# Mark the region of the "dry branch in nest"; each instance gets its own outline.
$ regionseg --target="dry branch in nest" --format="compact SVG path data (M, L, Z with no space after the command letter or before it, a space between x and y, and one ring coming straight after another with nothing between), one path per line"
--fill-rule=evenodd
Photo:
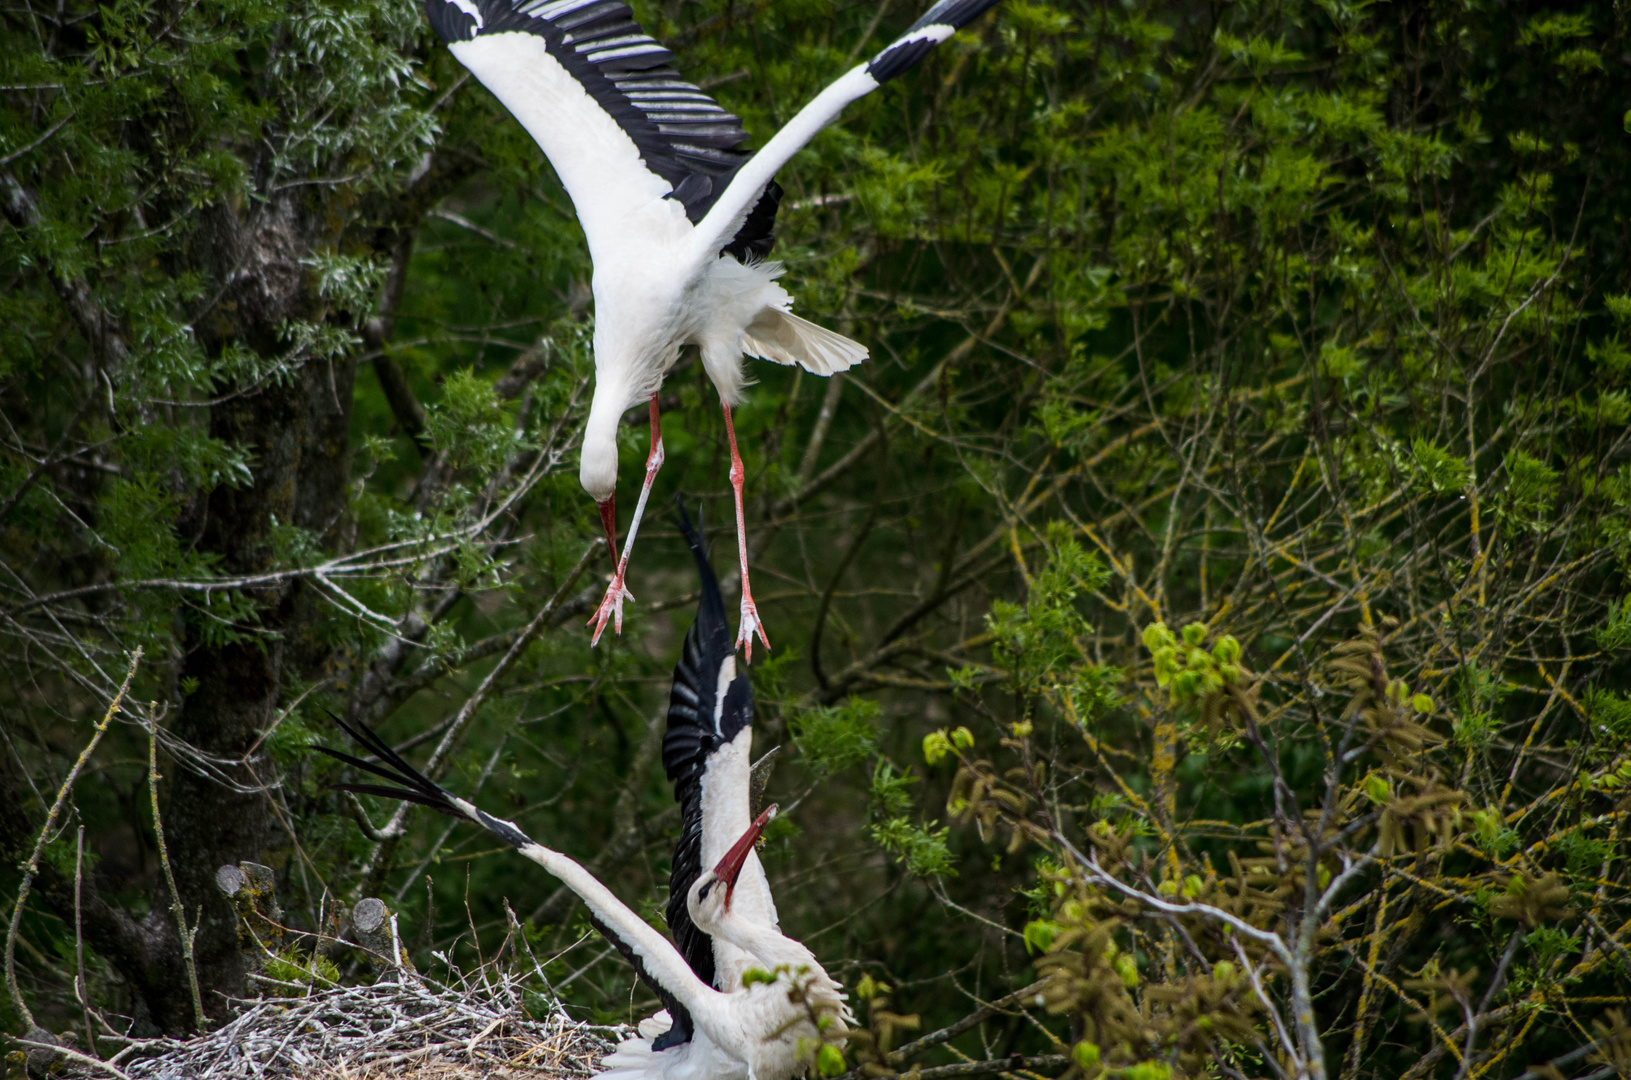
M523 1009L520 983L505 975L491 973L485 981L464 987L443 986L411 977L361 986L304 991L301 996L266 998L243 1002L241 1015L225 1026L199 1039L150 1045L149 1055L122 1066L130 1080L204 1080L299 1078L303 1080L459 1080L500 1077L521 1080L564 1080L592 1075L600 1058L611 1050L621 1031L575 1021L556 1003L544 1018L533 1018Z

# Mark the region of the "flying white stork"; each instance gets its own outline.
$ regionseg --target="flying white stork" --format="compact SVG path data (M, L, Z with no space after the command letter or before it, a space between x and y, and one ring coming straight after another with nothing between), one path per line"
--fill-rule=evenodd
M783 267L767 262L780 192L774 174L849 104L907 69L997 0L940 0L899 39L828 86L755 154L738 149L748 136L734 117L668 65L674 55L642 31L623 0L425 0L429 21L454 54L526 128L547 155L577 211L593 263L596 383L581 452L580 483L598 504L616 571L591 623L597 643L609 619L620 634L628 560L654 479L664 459L656 392L683 345L695 344L721 400L730 448L742 582L738 637L750 662L754 634L770 648L750 590L742 493L745 473L734 435L732 408L742 399L744 353L825 376L847 369L868 356L865 347L791 314L792 298L776 282ZM626 409L649 400L651 432L644 482L619 561L616 540L617 427Z
M478 824L562 881L583 900L597 929L619 949L670 1008L684 1009L702 1036L664 1053L653 1052L643 1040L627 1042L605 1062L612 1067L601 1075L626 1080L781 1080L812 1070L811 1046L842 1039L851 1017L840 985L826 974L809 950L756 922L738 918L732 909L733 894L743 867L776 807L756 818L715 867L700 874L687 893L688 914L699 929L757 955L775 979L725 993L699 978L680 951L572 858L532 841L511 822L495 818L424 777L373 733L338 722L343 729L380 759L374 763L320 745L317 749L356 768L393 782L393 786L366 784L336 785L343 790L414 802Z

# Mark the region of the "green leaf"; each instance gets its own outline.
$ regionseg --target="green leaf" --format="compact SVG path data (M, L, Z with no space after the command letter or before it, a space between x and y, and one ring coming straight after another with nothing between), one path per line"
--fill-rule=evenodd
M789 726L801 758L816 776L823 776L869 759L877 743L876 725L882 714L881 707L874 701L853 696L838 704L795 713L790 720Z

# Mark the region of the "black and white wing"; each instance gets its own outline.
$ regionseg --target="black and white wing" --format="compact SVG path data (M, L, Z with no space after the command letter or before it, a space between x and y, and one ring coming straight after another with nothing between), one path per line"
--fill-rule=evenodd
M911 27L866 63L860 64L830 84L786 124L773 138L733 175L727 188L718 196L705 217L697 222L696 244L713 245L734 234L756 216L761 194L779 169L840 113L843 108L916 65L934 48L993 5L998 0L940 0Z
M572 200L597 262L667 204L685 218L654 224L682 230L703 218L749 155L739 147L748 138L738 119L671 67L673 54L644 32L623 0L424 0L431 25L454 53L526 128L547 155ZM780 187L762 183L751 212L722 248L739 257L768 255Z
M720 589L698 531L694 529L681 501L679 505L681 529L693 553L701 581L701 598L697 616L688 632L674 674L662 752L664 768L681 808L681 832L674 851L666 916L674 942L701 979L717 986L714 941L692 923L686 904L688 890L703 870L704 780L710 757L718 748L733 741L751 722L752 698L748 677L735 674L734 648ZM684 1041L677 1018L660 1048Z
M343 730L378 759L372 762L319 744L313 748L359 770L391 782L387 784L345 783L334 785L335 789L411 802L473 822L524 854L538 846L511 822L495 818L427 778L396 753L391 746L367 728L354 728L337 716L332 717ZM672 1016L674 1029L683 1025L688 1034L693 1024L690 1015L674 992L653 973L639 944L607 923L605 910L598 911L590 904L589 922L620 952ZM711 985L711 979L703 976L702 981Z

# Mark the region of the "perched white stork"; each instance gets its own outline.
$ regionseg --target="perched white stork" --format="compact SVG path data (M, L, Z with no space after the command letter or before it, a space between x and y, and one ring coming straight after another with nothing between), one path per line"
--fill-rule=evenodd
M761 1048L747 1060L747 1080L814 1073L814 1049L823 1041L842 1046L849 1026L855 1022L841 985L825 972L811 951L766 921L737 910L732 891L741 888L742 864L777 807L768 807L712 869L701 873L686 892L686 906L693 924L716 943L727 943L737 954L755 961L748 966L773 979L769 997L757 996L764 982L719 993L728 1000L745 994L750 1003L743 1010L752 1031L744 1025L744 1042ZM734 1045L723 1041L705 1016L692 1008L697 1030L691 1042L663 1050L646 1037L625 1041L603 1060L603 1080L739 1080L728 1064L719 1060L719 1048Z
M699 978L680 951L572 858L532 841L511 822L497 819L422 776L373 733L338 722L343 729L380 759L374 763L323 746L317 749L348 764L401 786L342 784L339 789L414 802L478 824L562 881L583 900L597 929L618 948L671 1009L682 1009L697 1027L697 1038L660 1054L645 1040L630 1040L606 1059L606 1076L626 1080L782 1080L811 1071L813 1045L842 1039L851 1018L841 988L803 946L751 920L740 920L732 910L733 894L743 867L776 808L770 807L746 830L715 867L699 875L687 894L689 917L705 933L751 950L775 978L725 993Z
M694 556L701 585L701 600L674 672L662 754L665 771L681 807L681 832L674 849L666 917L673 939L699 977L725 992L740 988L745 970L766 967L763 958L753 957L728 940L712 936L691 921L687 895L706 867L719 862L752 821L752 690L746 674L738 672L722 595L702 538L676 496L682 532ZM756 852L748 852L737 884L733 909L738 918L779 934L775 903ZM671 1012L671 1026L660 1032L661 1017L643 1031L653 1037L652 1050L661 1052L692 1037L689 1017Z
M675 945L701 980L724 992L740 989L746 970L776 966L699 927L691 918L688 896L707 866L721 863L751 824L753 793L760 765L748 765L752 739L752 691L747 675L738 673L722 595L702 538L676 495L681 529L694 555L702 588L697 615L687 634L674 673L662 753L665 771L682 809L682 823L672 859L666 919ZM675 1060L708 1060L708 1048L676 1049L699 1036L688 1013L653 985L665 1008L639 1025L641 1039L627 1041L607 1064L650 1071L649 1055L671 1053ZM757 852L746 851L735 886L732 910L737 920L779 935L775 904Z
M847 369L868 356L865 347L791 314L792 299L776 282L783 267L763 260L769 254L780 193L774 174L847 105L908 68L997 0L941 0L895 42L827 87L755 154L739 149L747 137L736 118L669 66L673 55L641 30L624 0L425 0L430 23L456 56L526 128L549 158L576 210L593 262L596 382L582 448L579 480L598 505L616 570L592 622L597 643L609 619L620 634L629 554L663 453L656 391L684 345L695 344L721 400L731 453L742 583L738 636L750 662L754 633L769 648L749 585L742 489L745 474L734 436L732 409L742 398L744 353L825 376ZM616 540L617 428L623 413L643 400L649 401L651 432L645 479L619 561Z

